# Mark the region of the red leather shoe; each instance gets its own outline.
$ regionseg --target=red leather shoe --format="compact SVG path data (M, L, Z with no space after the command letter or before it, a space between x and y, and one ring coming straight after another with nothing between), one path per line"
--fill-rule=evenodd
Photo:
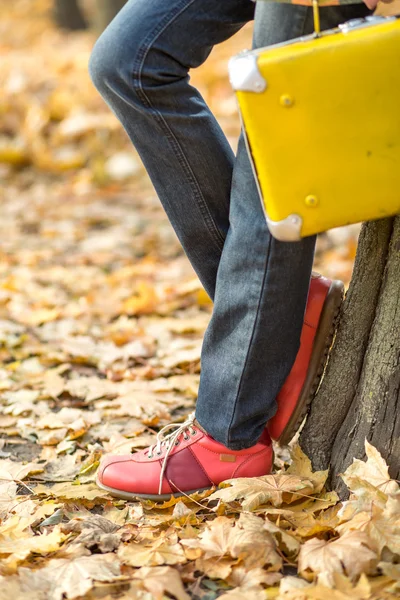
M129 455L112 455L102 459L97 476L97 485L114 496L130 500L137 498L144 498L158 501L169 499L172 495L179 496L211 488L225 480L240 477L256 477L268 474L271 470L273 461L273 452L270 438L266 429L257 444L248 449L238 451L230 450L206 434L197 424L194 413L182 424L173 424L165 426L157 435L157 442L148 449ZM171 429L175 430L167 434Z
M296 433L307 413L312 400L317 390L323 374L326 361L336 328L336 322L343 296L344 286L341 281L328 279L318 274L313 273L311 280L309 293L301 336L300 347L294 364L277 398L278 408L276 414L267 424L267 428L271 437L283 444L287 444Z

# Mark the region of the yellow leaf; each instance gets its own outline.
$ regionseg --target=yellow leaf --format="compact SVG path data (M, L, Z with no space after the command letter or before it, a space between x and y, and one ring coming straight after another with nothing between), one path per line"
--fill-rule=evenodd
M317 493L322 490L328 476L329 470L313 472L311 462L310 460L302 450L299 444L296 444L291 452L292 459L292 463L286 472L311 481L314 483L314 492Z
M149 314L155 312L159 299L153 286L144 281L138 283L135 292L135 294L127 299L122 303L121 312L128 315Z
M29 537L25 537L11 540L0 540L0 555L10 556L7 560L7 566L14 569L19 563L23 561L32 553L45 555L57 551L66 537L56 525L51 533Z
M45 486L40 484L34 487L35 495L41 496L52 497L69 500L91 501L99 499L110 499L110 496L95 485L94 483L75 485L68 483L58 483L50 487Z
M118 551L118 556L122 563L135 567L150 566L172 565L185 563L187 559L180 543L170 543L165 538L161 538L151 545L145 542L143 543L132 542L120 547Z

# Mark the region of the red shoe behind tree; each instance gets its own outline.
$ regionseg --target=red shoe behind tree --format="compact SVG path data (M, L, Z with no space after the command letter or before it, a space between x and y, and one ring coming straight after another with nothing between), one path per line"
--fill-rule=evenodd
M306 415L311 402L318 388L324 369L328 353L334 336L336 320L343 297L344 286L341 281L328 279L314 272L311 279L309 293L301 336L300 347L294 364L277 398L278 408L274 417L268 422L267 427L271 437L283 444L287 444L296 433Z

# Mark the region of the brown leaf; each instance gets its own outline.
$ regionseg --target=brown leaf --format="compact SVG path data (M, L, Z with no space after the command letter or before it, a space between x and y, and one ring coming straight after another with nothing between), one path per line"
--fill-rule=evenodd
M136 572L135 571L134 577L142 581L143 587L151 593L155 600L161 600L165 597L165 593L167 593L178 600L189 600L190 598L184 589L181 578L177 570L167 566L160 567L143 567Z
M390 478L387 465L378 450L374 447L366 440L365 443L365 450L367 457L367 462L355 459L342 476L343 480L352 492L358 496L362 493L365 493L362 483L365 482L368 490L371 486L386 494L399 492L399 484Z
M239 478L225 481L224 484L230 483L231 487L220 489L213 493L209 498L211 500L220 499L227 503L236 500L243 500L242 503L243 510L250 511L255 510L259 506L269 502L275 506L280 506L283 502L290 503L304 496L313 493L314 485L309 479L304 479L294 475L281 473L274 475L268 475L256 478Z
M23 589L39 590L47 588L46 600L62 600L66 598L71 600L83 596L93 588L94 582L105 582L118 580L120 576L120 566L113 553L103 555L83 556L73 559L52 559L45 568L35 570L27 569L19 569L20 577Z
M107 519L98 515L93 515L84 519L76 518L61 526L61 530L65 533L80 533L73 542L76 544L81 544L89 549L97 549L103 553L112 552L118 548L120 541L120 536L116 533L120 527Z
M346 574L353 580L363 572L369 572L376 558L376 554L369 547L370 541L367 535L360 532L351 532L345 534L341 538L328 542L324 540L312 539L305 543L301 548L299 556L299 572L304 573L309 569L323 578L324 582L331 586L334 584L333 573Z
M276 550L276 545L272 536L263 527L264 523L262 519L251 514L242 513L236 524L226 517L218 517L210 523L206 523L206 527L196 539L183 539L181 544L188 548L201 550L203 560L227 558L238 559L244 563L247 568L261 567L267 564L274 567L279 568L281 559Z
M384 509L378 506L372 505L371 510L358 513L349 521L337 527L337 531L341 534L345 532L359 531L364 532L370 538L373 549L380 555L385 546L396 554L400 554L400 503L398 498L395 497L388 500L387 505Z

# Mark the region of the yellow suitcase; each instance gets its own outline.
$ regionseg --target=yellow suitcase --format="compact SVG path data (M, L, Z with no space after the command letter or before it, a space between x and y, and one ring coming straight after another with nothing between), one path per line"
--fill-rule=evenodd
M244 52L231 59L229 66L230 80L237 97L245 134L270 232L279 240L292 241L341 225L380 218L400 213L400 18L375 16L350 21L336 29L274 46Z

